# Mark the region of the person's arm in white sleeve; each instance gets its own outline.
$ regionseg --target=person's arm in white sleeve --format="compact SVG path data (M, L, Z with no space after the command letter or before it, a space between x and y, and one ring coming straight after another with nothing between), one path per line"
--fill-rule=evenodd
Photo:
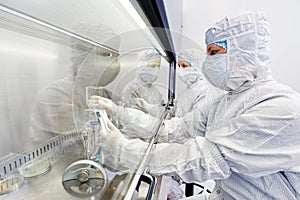
M159 118L154 117L139 110L128 108L118 107L115 117L119 120L120 120L125 130L130 130L131 134L135 134L133 136L144 139L148 139L152 137L156 128L158 127L160 121Z
M201 137L197 137L194 139L190 139L183 144L173 143L162 143L156 144L149 155L148 167L150 168L150 172L157 175L168 174L178 174L184 181L189 182L197 181L201 182L212 179L222 179L228 177L231 173L230 168L216 145ZM145 156L144 152L149 144L137 139L133 140L126 140L126 138L120 146L121 150L120 151L119 160L120 164L129 168L133 168L137 166L141 159Z
M116 118L121 121L122 125L128 129L132 130L131 133L135 134L136 137L147 139L151 138L161 119L146 114L139 110L128 108L124 108L116 105L110 100L102 97L94 96L91 99L91 105L99 109L104 109L110 115ZM206 118L204 117L208 109L209 105L204 105L200 109L196 109L190 113L186 114L184 118L173 118L169 120L164 121L165 127L158 133L163 138L168 138L167 140L170 142L176 142L183 143L189 137L193 137L201 135L203 136L204 134Z
M231 172L229 167L216 145L207 140L203 137L196 137L195 139L191 139L183 144L171 143L163 143L155 145L148 156L148 163L151 173L159 175L162 174L178 174L185 182L198 181L203 181L213 179L222 179L230 176ZM138 139L130 140L123 137L121 133L110 121L108 124L110 131L108 134L102 134L102 141L104 144L104 156L117 166L118 165L128 168L134 172L141 160L145 155L146 150L149 144Z
M238 116L230 120L228 127L224 127L223 130L218 130L219 134L216 140L220 145L220 149L225 156L233 171L249 176L255 177L259 177L281 171L294 171L293 166L300 166L300 151L299 147L300 139L300 116L298 110L300 110L300 104L294 99L288 99L291 97L278 95L278 96L263 97L265 99L258 99L250 105L245 105L250 109L240 110L241 114Z
M206 102L208 103L204 104L188 113L185 114L184 117L178 118L179 117L174 117L169 120L165 120L164 123L164 128L160 131L160 135L168 136L167 137L169 142L183 143L190 138L193 138L197 136L204 136L205 134L206 125L208 112L209 112L210 102Z
M133 95L136 93L134 93L135 89L133 89L132 82L131 82L129 83L125 86L125 87L122 92L122 102L124 103L125 107L130 107L132 104L134 97ZM137 95L136 97L138 97Z
M96 96L92 96L89 101L91 106L98 109L104 109L108 114L109 115L114 117L121 122L123 127L124 127L128 130L130 130L130 134L135 134L135 136L140 138L147 139L151 138L154 134L154 130L158 127L159 123L159 119L150 115L146 114L142 111L130 108L124 108L120 106L118 106L110 100L102 97Z
M165 108L161 105L157 104L151 104L145 101L144 99L140 98L135 98L135 100L136 106L137 106L143 111L146 113L148 113L153 116L156 117L160 117Z

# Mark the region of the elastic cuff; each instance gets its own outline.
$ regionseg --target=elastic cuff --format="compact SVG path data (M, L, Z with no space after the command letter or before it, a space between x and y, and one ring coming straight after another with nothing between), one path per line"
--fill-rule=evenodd
M208 152L206 156L208 157L210 156L212 161L213 159L215 165L214 165L216 172L224 176L222 177L225 178L231 175L231 170L228 164L225 160L223 156L216 145L211 142L207 140L206 140L202 148L203 148L203 152Z

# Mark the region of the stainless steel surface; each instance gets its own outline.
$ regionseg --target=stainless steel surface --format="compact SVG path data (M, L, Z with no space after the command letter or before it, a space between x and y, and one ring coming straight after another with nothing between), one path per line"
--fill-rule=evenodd
M112 199L117 196L130 181L128 181L133 174L125 174L115 173L105 169L108 173L108 181L104 191L94 192L92 197L86 197L85 195L77 196L73 192L69 193L64 187L62 183L64 173L69 166L75 163L81 163L83 158L83 146L80 137L76 136L77 140L72 138L71 140L56 146L48 152L42 155L42 159L49 159L51 163L51 170L44 174L29 178L24 178L23 184L7 194L0 195L0 200L14 200L18 199L27 200L38 200L42 199L45 200L62 199L66 200L81 199L103 199L107 200ZM85 192L89 189L89 185L85 184L83 179L83 183L77 189ZM5 174L7 177L16 175L18 171L14 171L10 174ZM92 180L90 185L95 185L100 184L97 182ZM93 175L90 170L88 175ZM30 163L35 161L33 159ZM88 160L90 162L94 161Z
M14 200L18 199L31 200L37 200L44 199L42 200L65 199L79 199L69 194L65 191L61 182L63 173L68 166L75 161L82 158L82 149L81 144L75 144L65 149L64 153L60 152L61 153L53 152L49 156L54 156L51 170L47 173L43 175L31 178L24 178L24 184L16 191L6 194L0 196L0 199Z
M131 178L140 176L137 174L123 174L119 172L112 172L107 169L104 172L101 166L93 161L89 160L82 160L84 152L80 135L76 133L72 133L69 135L62 135L36 147L37 151L33 149L31 155L24 151L24 154L18 155L4 163L0 163L1 168L12 165L12 163L16 163L15 160L19 161L19 158L23 158L23 155L27 155L26 162L30 164L44 160L49 160L51 164L51 169L43 174L29 178L24 178L24 181L16 187L16 183L12 190L6 191L10 193L0 195L0 199L11 200L19 199L28 200L34 200L41 199L45 200L60 199L68 200L77 199L103 199L108 200L113 199L118 196L124 191L124 188L128 188L133 183ZM89 162L88 165L87 171L81 171L92 179L88 185L83 176L76 176L83 182L77 181L75 185L79 183L80 186L76 188L84 193L90 190L92 185L96 187L104 183L98 180L94 180L93 177L108 176L103 178L109 181L105 183L104 190L94 190L93 196L85 195L79 195L71 191L71 192L65 189L62 183L64 173L68 167L73 166L86 161ZM3 178L19 176L18 172L24 166L24 162L22 166L15 165L18 167L0 174ZM144 199L146 194L140 191L137 195L138 199ZM155 195L159 194L160 188L155 188ZM99 167L101 174L96 174L97 170L93 170ZM36 152L42 152L43 149L48 150L41 154L42 153L37 154ZM153 184L151 195L155 187ZM74 182L68 185L74 186Z

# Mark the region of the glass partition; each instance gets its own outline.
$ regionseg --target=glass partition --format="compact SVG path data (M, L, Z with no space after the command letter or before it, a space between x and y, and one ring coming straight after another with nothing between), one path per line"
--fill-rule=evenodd
M58 134L73 131L74 126L77 122L73 120L73 114L76 119L77 107L84 108L86 105L84 96L85 86L94 85L113 89L114 100L117 104L121 99L121 93L124 85L135 76L137 52L150 47L159 48L156 40L147 36L143 30L139 30L139 26L118 1L99 1L95 2L77 1L72 2L52 1L43 2L29 1L0 1L1 10L0 29L1 33L2 81L1 87L2 95L1 105L2 109L1 125L2 131L1 136L0 157L21 152ZM165 94L165 81L159 85ZM90 81L83 84L82 75ZM86 70L92 72L97 74L84 74ZM72 96L65 105L61 103ZM59 86L65 83L67 85L65 89ZM78 107L71 106L78 102ZM73 91L73 84L77 85ZM102 67L97 69L97 65ZM90 79L91 75L95 77Z
M85 132L98 130L92 120L99 122L99 108L91 108L88 101L91 96L87 94L88 88L96 88L97 92L90 94L103 97L122 108L133 108L138 114L149 112L138 106L135 98L142 98L151 103L159 106L151 121L147 120L147 128L144 123L140 126L133 127L129 122L119 120L107 112L109 118L127 138L140 137L145 141L154 143L153 137L160 127L165 109L168 100L169 64L163 51L149 29L142 29L117 1L99 1L95 2L77 1L72 2L51 1L43 2L29 1L25 3L21 1L0 1L0 21L1 45L0 49L1 59L1 121L0 162L16 157L15 161L1 167L0 174L6 176L24 165L61 142L71 134L78 133L82 141L77 148L74 142L73 149L69 153L76 154L71 159L92 159L93 153L90 149L90 143L85 143ZM119 190L121 197L128 192L137 172L139 177L144 170L146 160L137 160L134 168L130 169L119 166L114 166L104 158L102 164L112 173L127 172L126 177L122 177L123 185ZM66 168L61 161L60 169L52 169L51 174L55 173L53 177L49 177L46 182L40 183L44 177L33 183L45 188L55 180L60 180L53 185L61 192L61 177L57 178ZM38 146L37 150L25 155L20 154ZM123 118L129 119L132 111L125 111ZM74 198L63 193L60 197L65 199ZM30 194L26 189L18 195ZM93 138L94 145L98 146L97 139ZM86 147L90 152L83 156ZM48 145L39 147L43 142ZM151 145L146 151L151 151ZM69 159L63 158L65 162ZM46 170L50 169L49 165Z
M63 170L69 169L73 172L63 178L72 178L76 170L83 166L83 170L76 176L83 182L89 173L94 174L98 178L103 171L95 169L104 167L111 182L102 199L130 199L141 176L147 169L149 160L148 156L156 142L167 142L166 138L156 137L164 119L172 117L166 109L169 104L170 94L174 95L176 90L175 83L176 73L174 63L169 64L165 52L172 52L172 49L163 49L153 33L164 32L160 29L146 28L137 23L118 0L88 2L81 0L64 2L59 0L45 1L8 1L0 0L0 30L1 77L0 92L1 120L0 163L23 152L25 154L0 168L0 175L10 173L27 162L59 144L71 135L79 135L80 140L78 145L73 141L69 142L72 148L63 152L65 157L58 156L60 160L48 175L42 177L25 189L20 191L20 195L31 193L30 187L39 186L47 191L48 196L56 194L59 199L74 199L62 189L61 178ZM131 166L117 165L101 154L100 138L96 133L106 128L102 120L110 120L128 139L139 138L145 141L145 152L138 152L142 157L135 159ZM177 33L173 33L177 38L181 38L182 50L192 48L200 50L200 55L205 54L195 42ZM111 107L117 107L122 110L122 116L115 117L117 112L95 105L95 98L106 102ZM68 166L74 160L98 160L102 166L85 161ZM79 190L84 193L88 193L86 185L82 184ZM155 106L150 109L146 108L143 100ZM27 150L35 147L39 148L27 154ZM32 199L42 197L36 194ZM100 162L97 155L102 155ZM53 189L48 191L50 184ZM80 196L88 199L88 196ZM51 169L48 165L46 170Z

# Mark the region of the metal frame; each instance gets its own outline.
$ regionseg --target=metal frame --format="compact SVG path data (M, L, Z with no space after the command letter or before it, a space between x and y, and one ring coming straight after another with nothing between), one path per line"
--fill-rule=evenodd
M2 5L0 3L0 10L13 15L19 17L23 19L50 29L56 31L65 35L70 36L77 39L90 44L106 49L115 53L118 53L118 51L116 50L99 43L88 38L83 37L77 34L66 30L54 25L36 18L28 15L19 11L13 9Z

